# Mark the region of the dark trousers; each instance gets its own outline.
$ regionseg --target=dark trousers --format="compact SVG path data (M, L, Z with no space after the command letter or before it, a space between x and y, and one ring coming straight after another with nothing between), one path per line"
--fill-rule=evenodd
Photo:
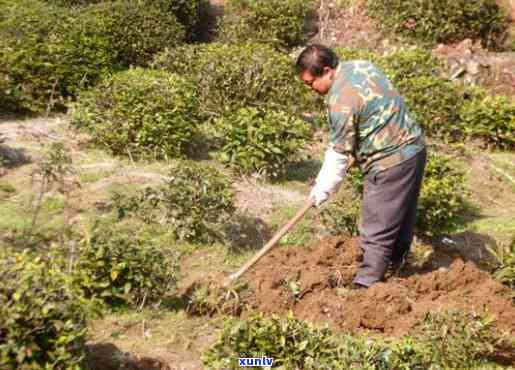
M393 167L372 175L367 175L365 179L362 207L362 214L360 232L360 241L363 252L363 260L354 282L365 286L369 286L383 279L390 263L398 262L409 249L413 239L413 231L416 217L417 203L426 162L426 150L424 149L413 157Z

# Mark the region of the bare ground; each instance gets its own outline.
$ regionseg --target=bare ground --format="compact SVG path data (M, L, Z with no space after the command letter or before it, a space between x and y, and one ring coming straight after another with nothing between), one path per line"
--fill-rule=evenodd
M349 286L360 264L361 254L358 240L338 237L321 240L311 245L308 249L301 247L275 251L263 258L247 276L250 287L254 293L248 301L251 311L256 310L272 313L284 313L291 309L299 318L321 323L328 323L336 330L355 332L364 330L373 331L391 336L407 335L415 325L421 322L428 312L456 308L474 312L488 311L496 316L499 328L513 334L515 330L515 307L510 298L511 291L475 266L473 262L439 251L432 258L447 261L446 266L435 267L429 260L421 267L409 266L404 268L399 276L392 277L386 282L377 284L366 290L348 290ZM297 287L292 290L292 282Z

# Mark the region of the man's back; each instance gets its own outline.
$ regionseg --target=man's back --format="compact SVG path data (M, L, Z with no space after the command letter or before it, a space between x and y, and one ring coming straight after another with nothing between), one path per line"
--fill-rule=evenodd
M424 148L424 143L422 129L410 115L404 99L393 86L382 70L367 61L348 61L339 63L332 86L327 96L328 109L332 143L337 152L355 155L365 172L383 170L407 160Z

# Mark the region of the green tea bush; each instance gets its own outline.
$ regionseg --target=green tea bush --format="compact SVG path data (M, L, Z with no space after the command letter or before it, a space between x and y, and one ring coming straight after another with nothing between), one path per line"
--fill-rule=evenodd
M234 45L227 45L216 43L195 45L187 45L168 50L157 56L154 66L179 74L184 74L196 81L202 92L202 108L207 112L216 116L228 111L233 111L246 106L252 106L273 108L297 112L311 111L315 106L314 100L312 95L296 76L293 68L294 62L287 56L273 50L270 46L249 43Z
M397 83L397 87L406 100L411 113L419 124L423 127L427 135L453 141L463 137L463 135L457 110L463 101L463 96L458 85L437 77L411 77L403 80Z
M266 356L274 359L273 366L288 369L300 368L305 369L340 368L337 353L337 344L328 328L319 329L310 323L297 320L291 315L284 319L274 316L270 319L264 318L262 314L255 314L245 321L233 319L227 321L216 343L202 355L202 360L205 366L210 369L238 369L238 357L259 357Z
M304 121L291 116L287 113L261 110L254 108L242 108L232 113L220 118L214 121L213 125L221 145L216 156L224 163L244 173L250 173L255 172L270 178L278 177L284 172L286 164L293 161L309 139L312 133L308 124Z
M120 0L81 7L61 7L35 0L22 0L18 2L6 2L2 10L5 14L0 20L0 100L10 103L1 110L8 111L28 110L37 112L45 109L65 106L65 97L76 95L81 88L92 85L104 76L132 65L144 65L152 59L154 54L168 47L172 47L184 41L184 26L180 24L172 13L163 11L158 7L131 0Z
M53 97L57 99L60 95L59 79L56 72L56 60L53 54L52 41L58 37L60 24L68 20L68 13L65 11L36 0L4 1L1 4L0 27L0 95L0 112L37 111L44 110L48 101Z
M464 172L446 155L429 152L424 178L418 203L417 222L416 226L418 231L429 236L438 235L451 230L455 227L459 219L460 214L465 208L464 201L466 197Z
M197 38L199 29L201 22L205 20L208 3L206 0L129 0L131 5L138 6L145 5L140 9L147 8L159 9L165 16L173 15L185 29L187 40L192 41ZM54 5L70 7L86 6L94 4L111 2L111 4L120 0L43 0Z
M217 227L227 221L234 214L234 192L230 180L215 168L203 166L191 161L181 161L171 167L169 177L161 187L148 187L135 196L128 196L116 194L113 199L114 208L118 211L118 218L134 215L150 223L163 223L170 225L171 231L178 239L197 242L209 241L216 235Z
M106 74L131 65L138 66L144 66L152 59L154 54L160 52L166 47L172 47L184 41L184 28L171 13L162 11L159 7L131 0L118 0L118 1L95 4L76 11L73 20L63 24L62 29L63 36L56 48L56 52L61 61L58 72L68 91L76 93L77 88L94 82Z
M19 253L3 249L0 253L0 369L71 369L78 370L87 351L85 343L87 317L96 311L95 305L84 297L71 285L70 276L54 267L52 261L45 260L30 253Z
M383 69L391 81L395 84L405 79L416 77L437 77L442 71L443 67L442 62L428 51L424 49L418 48L403 49L383 56L374 52L363 49L343 48L338 48L334 50L342 62L350 60L366 60L371 62Z
M196 132L196 127L201 119L198 104L198 95L196 87L182 77L165 72L137 68L119 73L104 81L92 89L81 94L71 117L71 124L79 128L87 129L91 134L95 142L116 154L129 154L136 157L170 158L184 155L190 146Z
M468 368L474 368L475 362L482 359L495 358L497 350L507 350L513 352L515 348L515 341L499 333L495 325L495 318L485 313L476 313L459 310L449 310L451 311L431 312L427 313L423 321L416 329L418 340L426 344L430 349L427 354L429 358L425 359L429 363L439 364L443 368L449 369Z
M92 4L96 4L101 2L104 0L42 0L50 4L66 7L84 6Z
M388 76L394 84L408 78L423 77L432 77L439 76L443 70L443 64L439 59L431 54L431 52L420 48L411 48L409 49L401 50L387 55L379 60Z
M450 43L460 41L467 38L474 39L479 39L483 42L484 46L493 47L499 46L507 26L506 17L494 0L425 0L408 2L401 0L366 0L366 7L369 14L373 17L386 29L417 40L430 43Z
M260 357L265 356L274 359L274 367L289 369L362 369L373 370L396 369L452 369L475 368L494 368L495 364L488 360L498 351L513 351L513 342L498 332L492 319L484 314L480 315L458 311L437 313L429 313L417 328L414 337L392 338L376 338L346 335L335 336L328 328L319 329L308 323L294 318L291 314L284 318L276 317L264 318L262 314L254 314L244 321L232 319L226 321L217 341L202 355L203 364L209 369L238 369L237 359L241 357Z
M160 302L164 295L171 293L175 286L178 267L174 256L168 254L158 245L152 241L128 229L111 224L99 225L82 241L78 252L79 256L74 267L74 281L76 286L83 290L87 296L101 299L110 305L120 305L141 306L152 303Z
M511 239L511 243L501 244L497 250L491 250L497 261L497 265L495 269L494 276L502 282L507 285L513 289L515 289L515 237Z
M285 49L304 44L307 40L309 19L315 8L315 2L311 0L304 1L300 0L231 0L228 4L226 14L219 23L218 36L221 41L237 43L252 41L252 42L269 43Z
M369 61L379 66L383 67L382 63L383 57L375 52L364 49L360 49L341 47L343 48L335 48L334 51L336 53L340 60L344 62L352 60L364 60Z
M344 195L340 196L334 201L333 201L323 209L320 215L321 223L328 232L333 235L343 235L355 236L359 235L359 226L358 222L361 211L361 197L360 193L352 191L348 191L344 193Z
M201 27L205 26L207 19L207 10L209 6L209 1L207 0L147 0L147 3L152 6L159 6L164 12L171 12L185 28L187 41L194 41L198 39L201 31Z
M460 125L464 134L472 138L476 138L484 141L487 146L502 149L511 150L515 148L515 103L502 96L489 96L485 93L484 96L471 99L467 101L460 107L459 112Z

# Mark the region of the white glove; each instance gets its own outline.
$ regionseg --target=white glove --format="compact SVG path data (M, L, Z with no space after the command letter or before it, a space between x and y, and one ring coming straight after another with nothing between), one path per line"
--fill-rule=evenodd
M323 165L316 179L316 183L310 193L310 198L315 199L315 205L318 207L329 198L329 196L337 191L347 171L349 162L349 157L345 155L335 152L331 146L326 152Z

